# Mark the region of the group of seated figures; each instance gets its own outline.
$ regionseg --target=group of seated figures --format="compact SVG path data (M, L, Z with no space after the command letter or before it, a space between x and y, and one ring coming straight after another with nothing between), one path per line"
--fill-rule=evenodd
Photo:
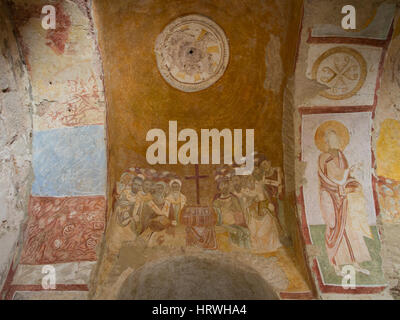
M266 253L275 251L282 246L280 239L285 235L279 219L279 200L282 194L281 173L279 169L272 167L270 162L262 155L256 156L256 166L251 175L247 175L241 176L235 175L232 167L224 166L217 170L215 179L217 184L218 193L215 195L212 206L217 215L218 219L216 226L218 242L228 250L235 248L241 248L250 249L254 253Z
M123 173L116 187L116 198L113 216L118 227L130 230L130 240L143 241L147 246L162 245L175 245L180 246L189 245L212 249L221 249L225 251L238 250L250 250L254 253L266 253L275 251L282 246L280 239L284 233L278 215L279 200L282 194L281 171L277 168L272 167L270 162L262 155L256 155L256 166L251 175L243 176L235 175L235 166L227 165L220 166L215 172L215 179L217 192L212 200L205 206L192 205L187 203L186 196L181 192L182 182L178 176L170 172L158 172L154 169L132 168L127 172Z
M163 244L167 239L179 241L174 228L178 226L180 214L186 203L186 198L181 192L182 181L175 175L167 171L160 173L153 169L131 168L129 172L125 172L121 177L120 181L117 185L117 200L115 205L114 214L117 224L121 227L126 227L130 226L134 236L150 245Z

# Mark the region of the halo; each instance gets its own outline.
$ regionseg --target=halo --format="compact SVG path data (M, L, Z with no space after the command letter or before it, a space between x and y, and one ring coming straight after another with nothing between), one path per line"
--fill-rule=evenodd
M316 147L322 152L328 152L329 148L325 140L325 134L329 129L335 132L339 140L340 148L341 152L345 149L348 144L350 139L349 132L346 126L342 123L338 121L330 120L332 121L327 121L320 125L316 131L314 139Z
M178 179L172 179L169 183L169 184L171 187L173 183L177 183L181 186L180 187L182 186L182 182Z

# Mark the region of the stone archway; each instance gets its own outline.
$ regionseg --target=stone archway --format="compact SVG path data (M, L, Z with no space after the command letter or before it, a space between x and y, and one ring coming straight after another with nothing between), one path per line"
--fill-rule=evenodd
M275 291L256 270L244 264L232 264L229 259L214 259L210 257L188 256L175 256L169 258L147 263L142 267L131 273L123 283L119 291L118 299L163 300L215 300L219 299L228 300L275 300L279 299Z

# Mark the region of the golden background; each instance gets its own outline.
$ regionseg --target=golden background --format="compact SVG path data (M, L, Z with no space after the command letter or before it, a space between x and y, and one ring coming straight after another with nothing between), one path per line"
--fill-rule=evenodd
M255 150L265 154L272 162L272 166L282 166L282 102L284 80L292 73L301 11L301 1L234 0L230 1L215 0L211 1L199 0L180 1L176 0L104 0L95 2L95 20L99 30L99 43L103 61L106 95L108 104L107 119L108 149L108 195L110 195L122 172L132 166L151 167L146 161L146 150L152 143L145 140L146 134L151 128L161 128L168 134L168 120L178 120L178 130L191 127L199 133L201 128L255 129ZM182 92L172 87L162 78L157 67L154 46L157 37L172 20L187 14L199 14L209 17L223 29L229 41L230 59L225 73L213 86L199 92L189 93ZM216 193L212 165L200 165L200 174L207 174L211 177L200 182L202 204L209 202ZM280 65L282 60L283 74L279 92L264 89L264 82L269 71L267 65ZM157 169L175 172L181 176L194 175L194 165L177 165L153 166ZM281 44L279 54L266 64L266 51L271 35L279 37ZM188 198L188 203L195 203L195 184L193 180L183 181L182 190Z

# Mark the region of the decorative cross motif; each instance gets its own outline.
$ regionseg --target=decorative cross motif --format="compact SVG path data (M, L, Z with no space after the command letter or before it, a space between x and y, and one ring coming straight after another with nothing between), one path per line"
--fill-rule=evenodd
M346 47L334 47L323 53L315 62L312 69L312 78L319 81L321 83L325 84L330 88L321 92L320 95L328 99L339 100L347 99L355 95L361 88L365 82L367 74L367 65L365 60L359 52L353 49Z
M200 179L207 178L210 176L206 175L200 175L199 172L199 168L198 164L195 164L195 175L193 176L189 176L185 177L185 179L190 180L196 180L196 191L197 205L200 205Z

